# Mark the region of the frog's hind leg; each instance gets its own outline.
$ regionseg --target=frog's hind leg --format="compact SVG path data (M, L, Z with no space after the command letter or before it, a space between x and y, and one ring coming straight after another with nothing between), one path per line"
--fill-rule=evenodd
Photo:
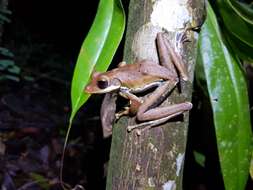
M165 99L169 94L175 87L177 83L177 81L171 81L169 80L165 82L160 86L146 99L144 101L140 106L136 115L137 116L137 120L141 121L154 120L162 118L167 116L173 113L173 110L172 112L168 110L162 110L165 108L163 107L155 107L164 101ZM168 107L172 108L172 105ZM160 110L161 110L163 111L159 111Z
M177 82L173 83L172 81L166 81L166 82L154 91L148 98L144 100L143 104L141 104L136 115L138 121L142 121L145 123L143 123L128 127L128 130L133 130L131 129L142 127L147 125L154 126L158 125L176 116L181 114L186 111L190 110L192 108L192 104L189 102L184 102L163 107L155 107L158 105L162 102L173 89L177 83Z
M175 67L172 62L170 55L165 43L165 40L168 40L164 38L163 33L162 34L161 32L157 34L157 38L156 39L158 54L161 65L167 68L172 75L177 76L177 73Z
M189 102L185 102L181 103L173 105L166 107L163 108L168 110L167 111L171 112L168 116L158 119L149 121L134 125L130 126L127 127L127 131L129 132L135 129L142 128L143 128L142 131L145 130L149 129L153 127L161 124L164 123L170 119L175 117L185 112L190 110L192 108L192 104Z
M169 40L164 36L166 34L162 33L158 33L157 36L157 43L162 44L161 47L163 47L163 49L159 48L161 49L157 51L162 51L159 54L159 57L164 57L165 55L165 51L167 49L168 54L174 65L178 71L181 79L185 80L186 82L188 79L188 74L185 63L183 62L182 57L179 56L173 48L173 46ZM161 64L163 64L166 66L169 64L165 62L164 63L161 59ZM180 43L183 43L182 39L180 39ZM166 62L168 59L169 58L166 58ZM162 54L164 54L164 55L160 55L161 53Z

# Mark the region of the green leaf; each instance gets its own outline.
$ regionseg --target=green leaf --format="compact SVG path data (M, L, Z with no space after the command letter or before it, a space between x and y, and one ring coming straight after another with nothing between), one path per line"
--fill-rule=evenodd
M45 190L48 190L50 187L49 180L43 176L39 174L35 173L31 173L29 174L32 179L35 180L35 181L39 186Z
M205 159L206 161L205 155L196 151L193 151L193 153L195 160L200 166L205 167Z
M74 72L72 83L71 93L72 111L70 119L72 121L76 113L83 104L85 103L89 96L88 94L84 93L84 88L87 84L94 68L98 71L105 71L108 67L118 46L123 34L125 25L125 17L122 5L120 0L100 0L100 1L96 16L91 28L82 45L77 61Z
M21 70L20 67L19 67L15 65L14 65L6 70L9 70L7 71L13 74L19 75Z
M199 50L198 59L203 66L208 88L209 96L212 108L216 134L220 163L225 186L226 190L244 190L247 181L252 147L252 135L250 121L247 87L243 72L242 71L239 64L228 51L222 40L216 18L209 4L207 19L201 31L199 42Z
M231 7L237 14L239 16L247 22L251 24L252 26L253 24L253 10L251 6L245 3L234 0L228 0L228 2Z
M86 102L90 95L85 93L84 89L88 82L91 75L94 70L99 71L104 71L108 68L111 61L122 38L124 32L125 24L125 14L122 5L121 0L100 0L96 16L94 20L90 30L83 43L77 60L72 81L71 90L71 96L72 110L71 115L69 120L69 124L65 139L63 154L61 160L63 166L64 158L64 154L73 119L75 115L82 105ZM60 167L60 180L62 184L63 167Z
M14 56L14 54L10 52L7 48L0 47L0 54L1 54L8 57L13 58Z
M253 151L252 154L250 166L250 174L252 181L253 179Z
M237 15L235 11L230 7L228 1L220 0L217 1L219 6L222 18L227 29L235 36L245 43L253 47L253 40L252 35L253 27L252 25L245 22L244 21L241 17Z
M15 64L16 63L12 60L7 59L4 59L0 60L0 70L4 70L10 67L13 67Z
M233 0L218 0L217 3L219 10L221 16L226 29L225 32L227 32L228 36L229 42L232 46L234 48L234 52L240 52L239 55L242 59L253 60L253 39L252 35L253 31L253 15L249 12L250 8L249 10L248 8L247 17L245 11L241 13L242 6L240 6L240 10L238 5L243 5L237 2L237 3ZM249 51L244 52L246 51L243 50L248 49Z
M35 80L35 78L31 76L23 76L24 80L32 82L36 81Z
M3 9L4 8L0 8L0 15L1 13L5 14L9 14L9 15L13 13L9 10L5 8Z
M226 39L226 40L233 50L234 54L235 54L239 57L244 60L248 60L248 61L253 63L253 62L249 60L253 60L253 56L252 51L253 53L253 47L249 46L233 35L226 29L224 29L224 35Z
M11 21L9 18L2 14L0 14L0 20L4 21L5 22L10 23Z
M11 80L16 82L20 82L20 78L16 76L7 74L3 74L5 75L0 75L0 81L3 80Z

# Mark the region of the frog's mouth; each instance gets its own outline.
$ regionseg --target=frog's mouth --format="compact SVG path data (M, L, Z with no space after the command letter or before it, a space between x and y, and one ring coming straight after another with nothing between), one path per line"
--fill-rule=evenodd
M102 94L112 92L118 90L120 87L120 85L111 85L103 89L101 89L97 87L94 88L90 86L88 86L85 88L85 92L91 94Z
M98 94L100 94L112 92L118 90L120 87L120 85L112 85L108 86L108 87L104 89L100 89L95 92Z

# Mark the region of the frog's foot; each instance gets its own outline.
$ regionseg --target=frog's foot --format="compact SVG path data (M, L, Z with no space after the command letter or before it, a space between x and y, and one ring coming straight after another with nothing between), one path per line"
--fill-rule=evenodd
M118 112L118 113L115 114L115 119L117 120L121 117L125 115L129 115L130 109L129 107L124 107L124 109L123 110Z
M199 33L201 29L202 24L198 26L185 26L187 27L183 30L184 31L177 35L178 42L181 42L183 44L186 42L191 42L190 38L187 36L189 36L189 32L191 31Z
M180 42L183 44L187 42L191 42L190 38L188 36L187 31L190 29L186 29L182 34L181 32L179 41Z
M192 41L189 36L190 35L189 32L192 31L199 33L201 28L201 24L200 26L186 26L183 30L183 31L177 34L176 39L177 43L176 45L177 49L179 47L179 43L182 44L187 43L185 42L190 42Z

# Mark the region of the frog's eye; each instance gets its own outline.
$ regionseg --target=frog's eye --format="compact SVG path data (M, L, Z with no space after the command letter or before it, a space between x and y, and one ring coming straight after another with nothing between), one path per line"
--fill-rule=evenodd
M102 79L98 81L97 80L97 85L100 89L104 89L108 87L109 84L107 80L106 79Z

